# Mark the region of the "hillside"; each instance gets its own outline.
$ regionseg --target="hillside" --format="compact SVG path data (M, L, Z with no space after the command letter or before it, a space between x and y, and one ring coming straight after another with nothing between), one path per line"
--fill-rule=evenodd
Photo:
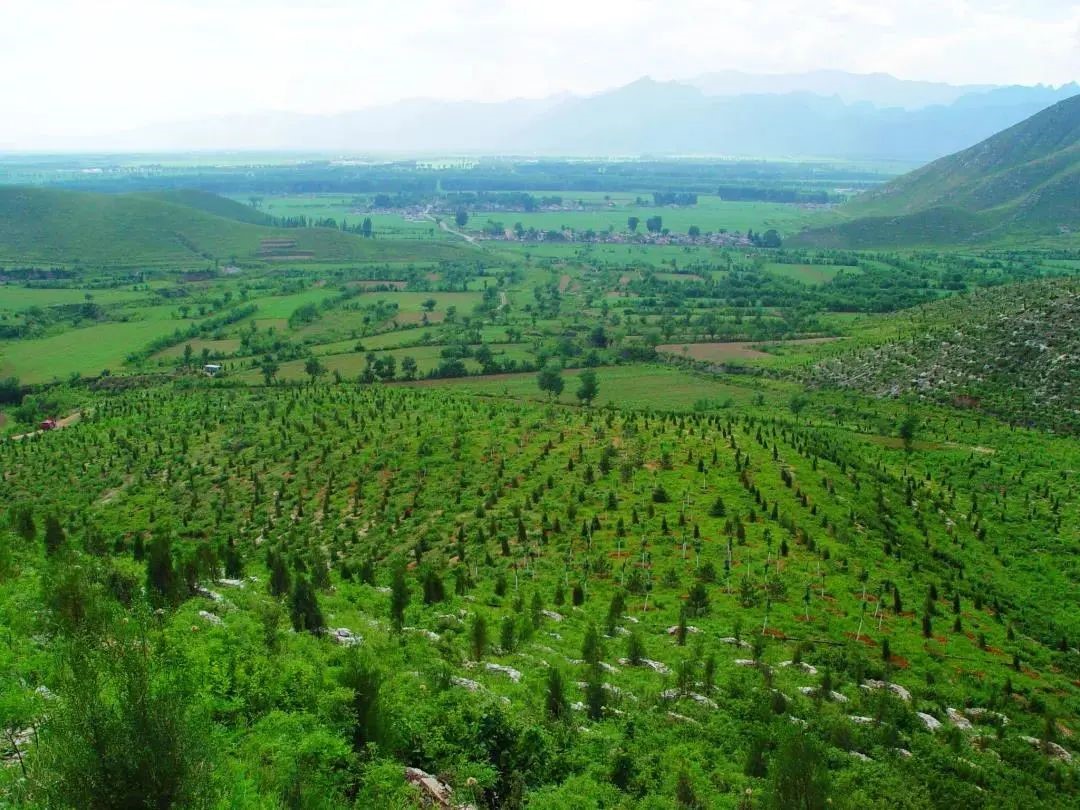
M20 741L23 761L0 770L0 793L27 807L135 807L132 797L190 790L192 807L423 807L407 780L414 767L453 788L454 802L427 806L495 808L733 808L749 795L755 807L905 808L1076 807L1077 654L1080 596L1068 558L1077 541L1076 483L1059 473L1079 465L1075 444L928 412L913 452L906 453L871 426L901 408L857 409L842 420L817 405L798 417L758 405L684 414L546 406L412 389L316 385L248 389L169 385L91 399L78 425L0 446L0 499L14 507L0 527L0 611L13 618L3 638L8 737Z
M1021 235L1047 235L1080 231L1080 101L1080 94L1058 103L968 149L933 162L851 201L843 210L855 220L834 227L810 231L797 238L795 244L860 247L986 241Z
M1067 433L1080 433L1080 280L1066 279L995 288L944 300L897 317L900 336L882 345L861 349L816 365L810 378L819 385L838 386L890 397L908 394L989 412L1015 423L1032 425Z
M145 198L189 207L226 219L257 225L272 226L274 222L270 216L252 207L220 195L192 189L178 189L178 190L144 193Z
M0 264L80 265L87 267L204 267L209 262L270 260L275 261L433 261L466 257L472 252L451 243L410 244L362 238L330 229L307 228L277 229L239 220L245 206L198 192L171 192L160 195L130 194L113 195L24 187L0 187Z

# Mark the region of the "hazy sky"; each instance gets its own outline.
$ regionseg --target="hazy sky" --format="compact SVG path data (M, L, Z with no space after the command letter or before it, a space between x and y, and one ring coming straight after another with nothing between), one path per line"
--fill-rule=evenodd
M535 0L531 2L484 0L177 0L0 0L0 142L11 142L33 133L70 134L113 131L151 122L181 120L211 114L265 110L332 112L417 96L495 100L568 91L586 93L620 85L644 75L667 80L725 68L756 72L790 72L821 68L888 72L900 77L967 83L1063 83L1080 77L1080 0Z

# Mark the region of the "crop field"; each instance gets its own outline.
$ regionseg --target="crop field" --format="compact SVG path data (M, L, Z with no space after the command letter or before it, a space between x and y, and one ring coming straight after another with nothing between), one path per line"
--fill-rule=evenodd
M790 264L770 263L765 265L766 272L793 279L808 284L822 284L831 280L840 272L857 272L857 268L826 265L798 265Z
M830 220L836 215L818 209L792 204L726 201L711 195L700 195L695 206L671 206L637 205L628 197L598 202L589 199L586 210L571 210L532 212L477 213L474 224L480 228L487 219L503 222L508 228L519 222L526 228L535 228L541 231L565 229L605 231L609 228L622 232L626 230L628 217L639 217L642 232L647 218L660 216L664 226L673 232L686 233L690 226L697 226L704 232L727 231L731 232L762 231L774 228L783 235L793 233L812 223L817 224ZM578 198L572 195L567 201L572 202Z
M22 287L10 284L0 285L0 312L19 312L36 307L45 307L87 303L90 302L102 305L133 302L147 297L147 292L134 290L112 289L40 288Z

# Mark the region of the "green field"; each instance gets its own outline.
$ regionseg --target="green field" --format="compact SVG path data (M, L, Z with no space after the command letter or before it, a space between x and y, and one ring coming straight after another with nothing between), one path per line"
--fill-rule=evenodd
M766 271L775 275L793 279L808 284L822 284L831 280L840 272L857 272L857 268L828 265L805 265L773 263L769 263L765 265Z
M664 366L601 367L597 372L600 383L600 393L596 401L597 405L647 409L684 411L693 409L697 405L710 409L729 407L735 404L749 405L759 394L775 405L784 402L791 391L782 385L762 386L748 383L743 385ZM491 396L547 401L546 395L538 389L535 372L451 380L443 380L411 384L425 387L432 386ZM580 371L567 371L566 388L558 401L565 403L576 402L577 377Z
M579 231L588 230L603 231L611 228L619 232L626 231L628 217L640 218L639 232L644 232L646 219L660 215L664 227L674 232L685 233L691 225L696 225L704 232L726 231L730 232L763 231L774 228L785 236L808 226L829 224L838 218L832 212L793 204L726 201L711 195L700 195L696 205L683 207L643 205L636 205L627 197L598 209L532 212L477 213L470 224L478 228L489 219L503 222L509 227L520 221L525 228L535 228L542 231L569 228Z
M25 383L30 384L66 379L73 374L97 375L106 370L113 372L122 372L128 352L144 346L154 339L170 334L176 329L178 324L163 314L161 318L121 323L108 323L75 329L55 336L38 339L0 342L0 376L16 376Z

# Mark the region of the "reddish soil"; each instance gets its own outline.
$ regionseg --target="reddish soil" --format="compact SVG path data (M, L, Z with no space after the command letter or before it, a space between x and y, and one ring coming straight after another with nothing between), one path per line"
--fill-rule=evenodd
M876 647L877 643L871 638L864 633L857 637L856 638L856 633L850 632L845 632L844 635L849 638L856 640L865 645L871 647Z

